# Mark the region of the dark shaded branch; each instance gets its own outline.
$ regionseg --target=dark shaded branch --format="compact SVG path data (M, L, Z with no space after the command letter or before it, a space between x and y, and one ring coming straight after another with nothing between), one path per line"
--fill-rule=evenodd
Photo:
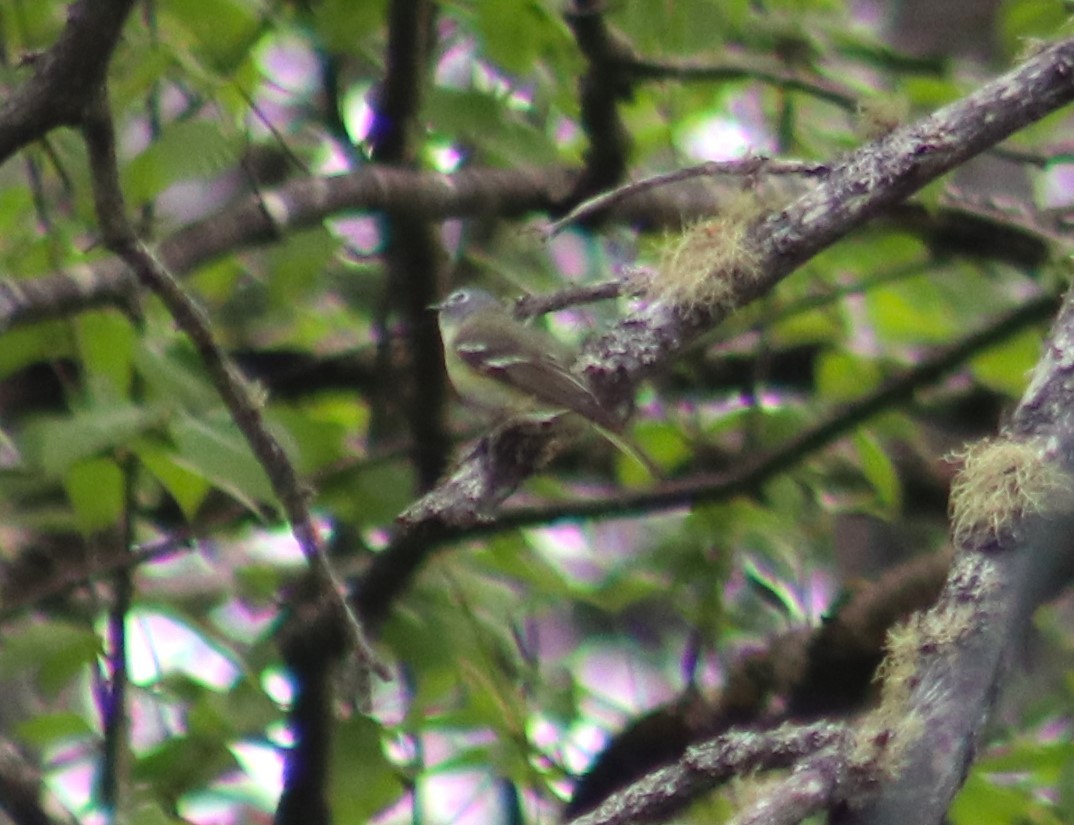
M55 825L41 803L42 782L39 769L30 764L14 744L4 739L0 739L0 809L10 818L13 825Z
M0 104L0 164L15 152L58 126L76 126L80 124L83 108L105 76L111 56L134 0L79 0L69 6L67 23L57 42L47 51L26 60L33 67L33 74Z
M788 68L767 58L757 58L742 54L714 62L695 60L667 61L633 56L620 62L622 70L637 80L668 80L714 82L753 80L769 84L780 88L807 94L853 112L859 102L859 95L848 87L820 76Z
M300 584L292 594L277 633L277 641L286 667L293 681L294 693L288 712L288 725L294 741L286 754L283 788L274 819L275 825L329 825L332 821L329 798L333 717L333 677L335 669L347 651L347 640L331 610L325 610L325 601L316 588L309 587L308 582Z
M103 731L102 756L99 768L97 791L101 805L108 811L115 814L126 810L125 794L128 789L129 747L128 683L129 679L126 623L130 612L134 589L131 569L119 570L112 578L113 588L113 603L108 611L107 628L108 640L105 683L101 687L102 705L99 709Z
M783 724L852 717L876 699L875 674L884 656L885 639L890 629L916 611L926 609L936 601L950 567L949 553L930 553L892 567L873 583L848 587L817 625L796 627L768 638L763 646L740 652L727 666L720 689L713 694L693 686L675 701L650 711L616 732L575 785L563 816L570 819L595 808L616 791L657 768L680 758L689 745L735 729L762 733Z
M433 22L433 9L428 0L391 0L388 7L388 37L385 75L376 95L374 119L368 137L373 159L382 163L397 165L405 164L413 158L414 144L408 133L417 128L416 119L421 101Z
M441 299L445 257L436 227L431 221L404 211L389 211L380 219L380 230L386 241L386 267L385 300L378 312L377 327L379 387L373 398L373 420L370 427L370 441L378 442L386 435L391 437L396 419L408 422L420 491L429 490L444 471L450 457L450 439L446 429L447 378L443 365L443 348L430 306ZM370 138L373 161L394 166L412 166L417 153L420 109L435 29L435 6L428 0L394 0L389 4L386 73L377 98ZM406 389L399 386L393 366L392 319L401 317L402 333L407 341Z
M565 12L565 17L588 64L586 71L579 80L579 99L581 124L589 142L584 158L585 165L567 202L572 204L590 197L617 184L625 174L630 146L629 135L619 115L620 102L632 98L631 76L621 68L622 60L629 55L629 48L616 38L608 28L603 17L604 3L599 0L572 0Z

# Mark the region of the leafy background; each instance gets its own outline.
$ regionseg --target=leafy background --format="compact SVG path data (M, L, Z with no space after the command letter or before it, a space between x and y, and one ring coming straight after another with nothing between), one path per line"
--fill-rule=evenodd
M521 488L495 519L445 540L373 629L394 679L375 683L369 713L337 705L326 778L335 822L550 821L605 741L630 721L690 689L718 693L737 659L791 629L818 625L827 610L892 564L945 548L952 450L993 431L1021 393L1067 275L1069 163L1063 114L1046 119L810 261L771 294L737 312L641 391L631 433L671 477L698 483L688 507L629 498L653 482L595 437L585 438ZM635 265L659 266L662 248L688 223L752 185L779 204L809 183L793 176L695 179L667 209L624 214L544 240L540 230L573 203L520 204L436 217L373 209L357 196L312 220L252 239L237 228L242 206L288 182L391 165L438 172L515 170L553 179L592 161L608 134L588 119L578 80L593 63L570 16L553 0L461 0L428 5L411 112L394 158L377 132L396 66L389 24L407 3L147 0L134 8L107 72L129 216L149 241L173 244L183 285L205 310L218 341L264 392L264 417L299 472L336 567L353 582L390 543L393 520L487 425L417 376L440 369L435 350L417 349L435 323L410 297L475 282L507 297L599 282ZM42 806L55 821L270 822L277 804L296 682L276 647L281 603L305 567L281 521L274 490L183 333L156 297L79 300L8 320L0 341L0 421L9 439L0 484L2 524L0 735L43 779ZM933 45L911 33L912 3L671 0L617 4L591 11L655 68L615 102L630 152L621 182L697 163L756 154L828 162L861 143L893 113L913 119L965 94L1068 26L1061 2L954 3ZM955 824L1071 820L1069 605L1062 600L1042 611L1027 660L1031 684L1015 679L987 750L949 814ZM96 223L88 153L77 130L57 129L24 146L0 168L0 269L16 289L111 262ZM769 454L978 330L986 343L761 480L735 482L735 468ZM68 21L64 2L14 0L0 8L4 87L25 82L27 54L51 47ZM636 305L629 296L559 312L541 323L576 344ZM736 792L681 815L685 821L723 821ZM407 244L432 249L432 271L405 259ZM125 721L107 709L127 678ZM1014 323L998 323L1016 308L1033 307ZM584 500L589 517L564 520Z

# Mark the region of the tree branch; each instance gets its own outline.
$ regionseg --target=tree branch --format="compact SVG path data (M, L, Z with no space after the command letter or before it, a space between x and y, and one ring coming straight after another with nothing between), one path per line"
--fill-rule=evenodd
M379 386L374 396L370 439L375 441L397 429L394 422L400 418L408 422L420 491L431 488L447 466L451 447L446 425L448 386L439 331L428 308L442 297L445 255L434 223L405 209L386 212L379 220L381 236L386 239L384 300L378 311L377 334ZM370 136L373 161L394 166L413 165L415 153L413 135L420 129L419 114L436 26L436 8L429 0L394 0L389 4L387 65ZM390 324L399 316L403 336L407 339L407 389L405 393L392 379L393 331Z
M725 734L704 743L690 747L682 758L672 765L659 769L614 795L593 811L571 821L573 825L631 825L659 821L733 777L757 771L792 767L804 757L824 755L827 760L844 748L847 731L843 725L829 722L820 722L803 726L788 725L766 732L734 732ZM837 759L833 763L840 766L845 760Z
M119 181L114 132L105 89L102 85L87 103L83 114L82 129L89 156L95 206L104 241L150 290L160 297L177 323L191 339L224 403L266 473L290 523L293 534L329 602L335 604L348 629L351 642L365 665L387 678L387 672L366 639L362 627L342 596L342 588L324 553L308 507L308 495L280 444L269 431L250 387L213 338L209 323L200 309L184 292L168 271L137 238L127 218Z
M76 126L80 124L85 102L104 79L114 49L134 0L78 0L68 8L67 23L57 42L46 52L26 60L33 68L33 75L0 104L0 164L15 152L58 126Z
M447 176L437 173L370 165L350 174L292 181L276 189L253 195L218 213L176 231L157 246L157 256L171 272L180 275L242 248L275 242L283 234L317 225L330 216L354 210L407 212L433 220L487 214L515 217L531 212L549 212L578 172L562 167L516 170L471 167ZM72 267L68 272L34 279L0 279L0 332L20 325L65 316L103 305L133 303L137 284L120 260L112 258L86 266ZM999 252L1019 263L1036 266L1041 261L1041 233L1054 239L1057 229L1035 222L1033 226L1017 227L997 222L992 215L967 215L964 210L941 210L929 215L919 208L904 205L882 213L905 228L941 245L945 252L974 253L1000 245ZM610 210L607 219L649 226L681 226L683 220L719 213L722 199L706 187L666 187L657 193L646 185ZM736 182L727 191L742 189Z
M914 723L907 728L903 764L894 781L884 784L870 804L855 806L836 821L844 825L884 825L905 822L940 823L976 756L1006 672L1019 649L1035 607L1054 593L1057 584L1066 582L1074 564L1070 538L1074 523L1074 503L1065 491L1045 511L1032 513L1021 507L989 514L985 529L955 531L960 546L955 565L937 605L911 629L899 674L911 689L898 715ZM1034 446L1027 457L1035 474L1057 469L1068 490L1074 467L1074 291L1068 294L1033 377L1003 437Z
M628 48L610 32L603 18L604 3L591 0L571 0L565 12L565 17L588 64L587 70L579 80L579 99L581 125L589 141L585 156L585 166L568 199L568 203L574 203L611 187L621 180L627 167L630 143L629 136L619 114L620 100L630 100L632 92L629 74L621 70L620 63Z
M622 321L587 347L579 363L594 387L613 409L631 398L638 381L662 367L701 333L714 327L732 311L767 293L799 266L849 232L956 166L1074 99L1074 39L1067 39L1044 50L1012 71L919 122L898 129L850 154L842 163L833 165L830 174L815 188L785 208L765 217L753 227L747 240L757 255L756 277L743 277L742 273L713 271L710 278L730 280L731 298L719 307L688 313L658 301Z
M848 404L770 452L745 462L733 472L703 475L661 484L653 489L617 492L615 496L501 510L494 517L481 515L482 499L467 497L474 491L485 491L480 471L496 454L495 439L483 438L472 450L445 487L444 510L433 509L441 502L432 493L401 515L401 528L390 546L375 556L357 584L359 611L369 621L378 623L430 553L450 541L568 519L595 519L657 512L698 502L717 502L751 490L850 432L871 417L912 396L916 390L935 381L969 359L1032 324L1048 318L1055 310L1056 297L1044 295L1013 309L952 344L942 348L862 398ZM466 491L462 496L455 495L456 484ZM506 476L499 481L507 484L512 477ZM514 436L524 439L524 432Z

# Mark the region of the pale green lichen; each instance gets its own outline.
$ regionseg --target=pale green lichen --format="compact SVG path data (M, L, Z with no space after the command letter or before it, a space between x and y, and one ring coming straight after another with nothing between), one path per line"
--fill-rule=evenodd
M1000 538L1018 521L1028 515L1044 513L1054 509L1071 491L1071 478L1053 461L1045 459L1042 441L1005 438L980 442L953 457L962 461L962 468L952 483L950 505L953 538L957 545L981 536Z
M659 298L689 310L698 309L730 311L736 307L743 283L755 280L761 273L760 258L756 249L749 239L749 228L763 211L757 199L750 194L730 203L721 216L696 223L665 243L661 256L658 274L644 285L650 298Z

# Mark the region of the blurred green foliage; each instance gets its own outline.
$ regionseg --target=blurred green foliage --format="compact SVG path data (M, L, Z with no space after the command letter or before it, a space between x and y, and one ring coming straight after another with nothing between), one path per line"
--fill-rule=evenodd
M597 734L680 692L694 676L713 690L737 652L789 627L816 621L854 571L837 536L851 518L878 525L902 554L942 547L947 523L905 484L936 484L942 453L996 425L991 410L1013 406L1040 351L1040 324L996 340L962 366L747 486L672 506L618 510L616 497L644 485L635 467L591 440L560 458L511 502L548 508L546 521L444 547L394 605L378 639L398 678L376 688L373 714L354 713L335 727L330 794L338 822L362 822L438 778L480 775L474 795L505 779L519 788L527 821L546 821L596 747ZM124 534L138 545L174 540L169 552L134 575L132 611L160 605L206 639L226 640L241 674L224 687L182 680L167 638L153 639L159 678L137 686L130 701L159 724L130 744L141 822L165 821L244 771L231 748L253 741L281 752L287 697L273 640L276 592L299 571L267 477L207 378L196 352L154 298L136 307L90 307L2 332L0 421L22 459L0 472L1 556L14 572L28 559L52 585L39 597L5 594L0 676L25 683L39 701L15 713L10 732L35 750L58 785L71 747L91 763L102 735L91 686L100 680L105 584L83 572ZM386 67L388 1L159 0L131 18L110 73L122 179L132 216L151 242L162 242L279 181L369 164L368 116ZM1043 263L1026 264L940 243L917 225L890 220L868 227L808 262L772 294L735 314L644 391L632 435L669 474L727 476L788 443L1020 302L1055 290L1061 245L1042 235ZM220 252L183 276L223 346L238 358L269 354L300 358L298 389L282 389L294 374L247 368L271 428L309 485L310 504L339 546L341 568L354 574L382 549L393 519L417 494L409 432L376 415L412 392L384 337L406 331L400 318L384 319L386 223L354 204L330 218L369 218L373 244L335 221ZM739 141L762 153L829 162L861 142L852 101L897 93L917 117L966 93L1022 51L1028 38L1050 37L1069 24L1063 4L1005 0L996 21L997 63L967 71L955 61L913 61L887 45L882 20L849 17L848 4L824 0L672 0L601 4L607 22L638 58L723 65L718 79L666 77L635 84L619 110L630 139L631 180L704 160L688 153L694 132L714 157ZM576 169L586 151L577 81L588 65L554 0L447 0L437 4L412 152L426 168ZM20 283L106 261L93 215L85 151L75 133L55 132L0 167L0 273ZM526 216L470 216L438 226L450 277L510 293L555 291L568 262L580 281L600 281L621 263L655 263L660 232L612 223L543 246L536 231L549 216ZM1071 748L1003 732L950 813L955 823L1068 821ZM0 13L5 55L49 47L65 21L61 0L16 0ZM557 332L581 339L631 308L628 300L565 313ZM564 525L556 508L604 496L608 516ZM486 425L454 404L449 429L460 446ZM937 187L915 201L929 220L952 208ZM1063 140L1065 122L1036 126L1027 149ZM263 817L269 801L233 799L234 822ZM278 175L264 184L252 164L258 151L276 162ZM330 122L338 114L355 142L349 161ZM427 822L466 817L428 803ZM719 372L737 358L748 365L745 381ZM1048 709L1048 719L1069 714L1067 690ZM8 64L1 71L8 88L24 76ZM802 347L809 363L778 371ZM958 406L989 398L976 419ZM407 411L397 402L385 418L396 425ZM801 86L772 79L796 73ZM328 364L352 368L334 378Z

